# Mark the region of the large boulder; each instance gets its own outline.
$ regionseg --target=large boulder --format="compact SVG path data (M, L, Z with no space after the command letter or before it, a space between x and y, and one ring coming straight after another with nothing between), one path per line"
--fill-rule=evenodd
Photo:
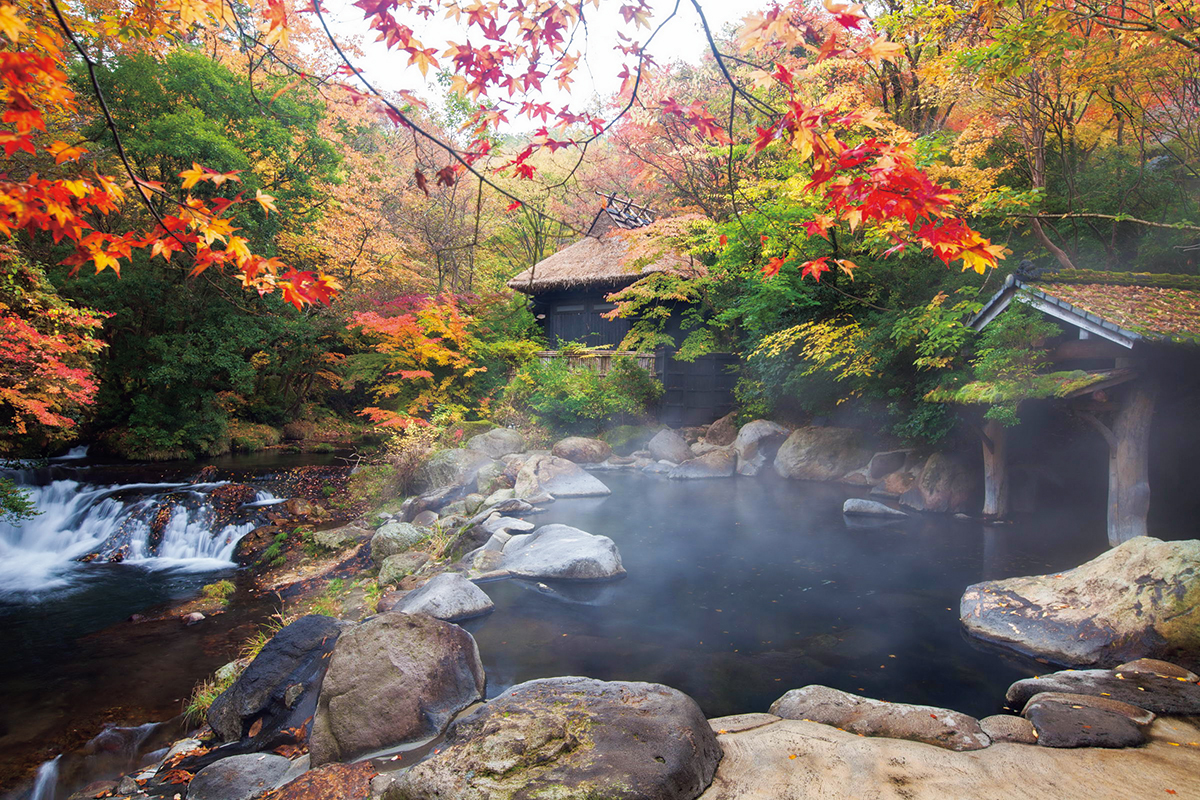
M314 770L308 771L261 798L261 800L368 800L371 796L371 781L379 774L369 760L350 764L328 764Z
M929 457L914 484L900 496L900 502L916 510L943 513L966 513L979 510L974 501L982 480L961 457L938 452Z
M970 634L1067 666L1113 666L1141 656L1177 661L1188 667L1200 663L1200 540L1165 542L1149 537L1136 537L1076 568L1061 573L984 582L968 586L960 602L960 618Z
M578 464L591 464L603 462L612 454L612 448L608 443L601 440L582 437L568 437L553 444L551 451L553 455Z
M734 474L736 459L735 454L726 449L715 449L688 461L671 468L667 474L668 478L677 480L717 478L729 477Z
M371 560L377 564L381 564L389 557L407 551L425 538L429 534L426 529L419 528L410 523L391 521L380 527L371 538L370 542Z
M373 535L369 530L353 525L349 525L327 530L318 531L313 534L313 540L316 545L324 550L333 551L342 550L360 541L367 540Z
M438 452L418 469L414 479L414 486L418 492L426 492L444 487L461 487L474 483L479 472L483 467L492 463L495 459L487 453L469 449L449 449Z
M660 431L648 442L647 449L655 460L664 460L678 464L695 457L686 440L674 431L665 428Z
M541 527L532 533L512 536L503 546L500 570L517 577L544 579L581 580L605 580L619 577L625 574L616 544L608 537L594 535L566 525L553 524Z
M442 733L456 714L483 696L485 678L476 643L469 633L458 626L418 614L383 613L370 618L342 634L333 653L320 696L310 738L311 766L338 761L349 761L372 752L432 738Z
M527 459L517 474L514 490L518 499L537 498L544 493L554 498L605 496L611 494L611 490L598 479L571 461L551 455L539 455Z
M291 766L291 761L281 756L270 754L243 754L222 759L207 766L197 772L186 788L188 800L247 800L273 788Z
M715 735L695 701L680 692L662 685L630 682L604 682L578 676L537 680L517 685L452 726L439 753L403 774L383 794L384 800L516 800L520 798L591 798L609 800L693 800L708 786L722 756Z
M526 446L525 439L519 431L497 427L484 433L473 436L467 442L468 449L484 453L494 459L499 459L506 455L523 452Z
M1038 736L1038 744L1045 747L1067 748L1084 747L1101 747L1112 748L1135 747L1144 743L1146 739L1145 733L1134 721L1124 714L1102 708L1055 699L1050 693L1034 696L1022 713L1032 724Z
M887 702L852 694L825 686L812 685L789 691L771 705L770 713L786 719L808 720L834 726L855 734L918 741L955 751L978 750L988 747L991 742L975 718L958 712L936 707Z
M394 606L392 610L412 614L419 613L450 622L456 622L490 613L494 608L494 604L485 592L469 580L457 573L442 573L429 580L425 585L409 593Z
M780 447L774 461L775 470L782 477L795 479L824 481L838 480L848 473L867 465L872 453L865 445L862 434L857 430L832 427L807 427L795 430Z
M296 735L287 731L305 727L315 708L328 661L327 657L337 641L344 625L331 617L308 614L278 631L232 685L213 702L207 713L208 725L225 742L245 741L245 750L266 749L285 743L294 743ZM261 723L253 738L248 735L255 723Z
M739 474L751 476L758 474L767 461L775 456L780 446L789 437L788 429L774 422L759 419L749 422L740 429L733 444L737 457L737 470Z
M733 444L738 434L738 428L736 423L737 411L727 414L710 425L705 434L705 441L712 445L725 446Z

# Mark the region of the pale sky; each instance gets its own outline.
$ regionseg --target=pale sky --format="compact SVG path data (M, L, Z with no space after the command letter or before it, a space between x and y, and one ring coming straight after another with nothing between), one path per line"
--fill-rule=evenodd
M574 42L570 50L584 50L585 54L573 76L575 80L569 93L559 91L553 81L547 80L544 98L556 108L569 104L574 110L583 110L596 96L609 97L619 89L620 81L617 77L623 56L613 49L618 42L617 29L630 33L618 14L620 3L616 0L602 0L600 9L588 8L588 40L585 48ZM430 71L428 85L415 66L407 67L407 54L396 54L373 42L362 42L366 56L358 61L366 76L377 88L391 90L407 89L436 103L443 90L433 82L434 72ZM697 64L708 49L697 13L688 0L680 0L678 12L647 49L661 65L677 60ZM374 39L374 32L367 30L361 11L351 5L352 0L329 0L326 5L330 12L331 26L340 40L356 36ZM463 41L463 28L450 20L407 20L397 17L408 24L426 47L438 47L440 51L448 41ZM720 33L725 26L760 8L760 4L733 0L704 0L703 5L707 20L714 33ZM651 31L670 13L672 6L667 2L655 0ZM633 38L643 44L650 32L642 27Z

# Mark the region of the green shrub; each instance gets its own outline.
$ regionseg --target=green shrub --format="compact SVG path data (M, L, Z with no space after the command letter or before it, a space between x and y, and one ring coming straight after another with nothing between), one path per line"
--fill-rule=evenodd
M232 451L252 453L280 443L282 436L279 430L266 424L246 422L241 420L233 420L227 425Z
M227 603L236 590L235 584L228 580L222 580L215 583L207 585L202 588L202 596L207 600Z
M506 392L506 400L518 409L528 412L537 423L546 425L560 432L595 432L602 422L634 420L645 415L649 408L662 394L662 385L628 356L617 356L612 361L609 373L602 377L597 371L585 368L571 368L565 360L532 361L516 373Z

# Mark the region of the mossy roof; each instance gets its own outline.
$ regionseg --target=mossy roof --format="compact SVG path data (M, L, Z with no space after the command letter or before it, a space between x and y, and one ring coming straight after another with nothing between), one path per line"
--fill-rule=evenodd
M1200 344L1200 288L1181 288L1123 283L1080 283L1057 281L1038 281L1029 287L1147 338Z
M1099 371L1067 370L1037 375L1030 381L973 381L960 387L934 389L925 396L926 401L970 405L986 405L1030 399L1064 399L1098 387L1102 384L1108 385L1127 378L1132 372L1128 370L1103 370Z

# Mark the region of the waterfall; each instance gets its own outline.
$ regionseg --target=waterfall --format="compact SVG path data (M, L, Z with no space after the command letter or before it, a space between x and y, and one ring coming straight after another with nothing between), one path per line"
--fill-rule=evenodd
M261 507L276 499L271 493L229 483L143 483L101 486L61 478L41 486L24 486L41 514L19 523L0 521L0 595L52 589L70 584L72 575L88 567L78 561L121 561L151 569L210 570L229 566L237 541L260 523ZM221 486L238 491L215 492Z
M52 759L42 763L38 769L32 791L28 800L55 800L58 780L60 755Z

